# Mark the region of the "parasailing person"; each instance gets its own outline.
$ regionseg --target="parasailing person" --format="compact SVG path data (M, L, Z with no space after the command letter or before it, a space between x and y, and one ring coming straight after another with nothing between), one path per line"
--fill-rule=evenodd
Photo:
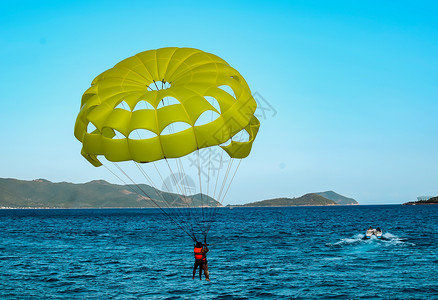
M204 271L205 280L210 281L209 276L208 266L208 262L206 256L206 255L209 250L207 245L204 239L204 244L201 242L196 241L195 245L194 246L194 253L195 261L193 271L193 275L192 279L195 279L196 271L199 266L199 279L202 280L202 271Z
M218 56L193 48L170 47L142 52L123 60L96 77L83 95L73 134L82 144L81 154L95 167L103 166L130 189L126 194L135 194L140 207L156 206L174 225L186 234L196 243L201 236L207 237L242 159L249 155L261 123L255 115L257 104L246 81L239 72ZM187 181L190 176L182 176L180 181L178 174L188 174L191 167L198 178L199 188L194 194ZM204 242L202 247L203 263L198 265L208 279L208 268L205 255L208 249ZM170 191L166 177L172 178L177 190ZM219 161L219 168L214 166Z

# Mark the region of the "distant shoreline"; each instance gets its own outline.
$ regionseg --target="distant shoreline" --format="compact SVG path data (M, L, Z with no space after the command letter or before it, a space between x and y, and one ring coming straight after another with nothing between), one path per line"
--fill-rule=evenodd
M315 206L320 206L322 207L331 206L335 207L340 206L356 206L361 204L328 204L324 205L310 204L304 204L302 205L270 205L266 206L248 205L228 205L224 207L226 208L230 207L231 208L256 208L260 207L261 208L280 207L301 207L306 206L304 207Z
M401 204L404 205L438 205L438 203L426 203L412 202L408 202L406 203Z
M402 204L404 205L429 205L438 204L438 197L431 197L427 200L424 200L412 201L404 203Z
M66 210L73 209L71 210L78 209L158 209L160 208L146 207L68 207L70 208L64 207L0 207L0 210L24 210L39 209L44 210L42 209L53 210Z
M187 207L169 207L165 208L153 207L67 207L7 207L0 207L0 210L24 210L39 209L44 210L42 209L53 210L63 210L96 209L96 210L103 209L101 210L110 209L187 209ZM332 204L328 205L299 205L277 206L256 206L236 205L232 205L212 207L202 207L205 208L231 209L238 208L275 208L298 207L335 207L358 206L365 206L367 205L353 204ZM402 205L400 204L380 204L383 205ZM196 208L203 208L201 207L190 207L191 209ZM370 206L377 205L379 204L373 204Z

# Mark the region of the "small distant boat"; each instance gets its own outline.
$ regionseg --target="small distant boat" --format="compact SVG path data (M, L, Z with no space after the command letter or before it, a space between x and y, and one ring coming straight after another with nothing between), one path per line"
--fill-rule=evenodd
M370 227L366 232L364 239L370 239L373 235L380 239L381 237L382 239L382 231L379 227L376 229L374 229Z
M375 234L377 237L378 238L382 238L382 230L378 229L379 230L376 230Z

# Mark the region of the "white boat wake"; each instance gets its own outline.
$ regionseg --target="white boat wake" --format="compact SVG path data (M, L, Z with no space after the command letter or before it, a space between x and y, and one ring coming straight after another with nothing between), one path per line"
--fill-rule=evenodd
M387 232L382 235L382 238L378 238L374 235L367 239L364 234L358 234L353 237L349 238L344 238L337 242L333 243L327 243L326 245L330 247L356 246L366 245L383 246L402 245L411 246L415 246L415 244L408 242L406 238L401 238L393 234Z

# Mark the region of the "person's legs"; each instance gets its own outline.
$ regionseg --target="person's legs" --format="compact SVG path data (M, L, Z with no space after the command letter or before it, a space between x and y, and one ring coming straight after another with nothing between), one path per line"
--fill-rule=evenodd
M202 266L204 265L202 261L201 262L199 268L199 277L201 281L202 279L202 271L204 267Z
M204 263L203 266L203 267L205 278L207 281L210 281L209 278L208 263Z
M195 260L193 271L193 277L192 279L196 278L195 277L197 267L199 266L199 267L201 271L201 266L197 260Z

